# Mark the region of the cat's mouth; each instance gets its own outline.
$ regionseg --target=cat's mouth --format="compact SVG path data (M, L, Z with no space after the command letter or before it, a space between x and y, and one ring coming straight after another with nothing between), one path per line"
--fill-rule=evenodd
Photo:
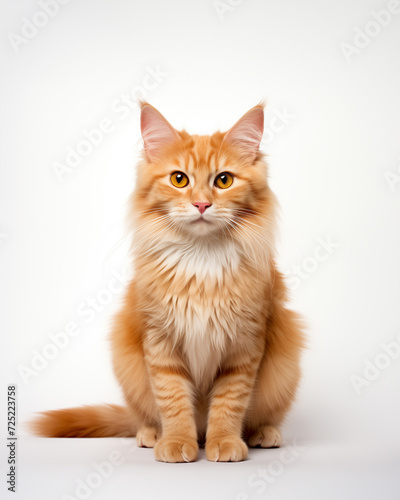
M193 224L197 224L201 223L208 224L212 223L210 221L205 219L204 217L200 216L200 217L196 219L191 222Z

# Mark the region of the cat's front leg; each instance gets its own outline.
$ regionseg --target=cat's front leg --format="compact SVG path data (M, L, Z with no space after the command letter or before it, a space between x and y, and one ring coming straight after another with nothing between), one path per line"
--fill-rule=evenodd
M177 353L171 353L171 347L167 345L148 343L145 347L147 364L152 388L159 411L162 427L162 435L155 445L154 450L156 460L164 462L191 462L196 460L198 453L197 433L194 414L193 399L193 387L183 362Z
M244 417L248 406L261 356L257 354L253 356L241 354L230 358L230 363L224 367L214 384L209 412L206 439L206 456L208 460L224 462L246 460L248 451L247 446L241 437Z

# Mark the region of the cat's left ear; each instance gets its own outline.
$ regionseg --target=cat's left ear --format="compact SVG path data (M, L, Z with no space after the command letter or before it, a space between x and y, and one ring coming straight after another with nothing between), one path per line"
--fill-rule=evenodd
M141 131L144 144L144 148L147 160L150 162L159 157L164 147L174 143L179 139L179 134L174 128L164 117L158 110L146 102L141 102Z
M240 118L232 128L227 131L224 138L224 142L232 146L253 162L255 159L259 149L263 134L264 126L264 106L260 104L251 109Z

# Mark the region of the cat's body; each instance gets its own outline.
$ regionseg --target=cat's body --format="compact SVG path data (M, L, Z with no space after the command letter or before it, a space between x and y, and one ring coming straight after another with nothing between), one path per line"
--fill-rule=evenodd
M204 441L208 460L235 461L244 459L248 452L242 437L252 446L272 447L281 445L279 426L293 401L299 378L299 359L302 346L302 335L297 316L286 308L285 284L274 263L274 223L275 199L266 182L266 165L258 151L262 133L263 114L261 106L251 109L227 134L217 133L212 136L190 136L185 132L176 132L154 108L144 103L142 107L142 131L146 155L138 167L138 178L130 216L135 233L134 260L135 276L127 291L124 307L116 318L112 336L114 370L123 390L127 407L88 407L48 412L35 423L37 433L52 436L136 436L139 446L155 446L156 459L171 462L196 460L199 441Z

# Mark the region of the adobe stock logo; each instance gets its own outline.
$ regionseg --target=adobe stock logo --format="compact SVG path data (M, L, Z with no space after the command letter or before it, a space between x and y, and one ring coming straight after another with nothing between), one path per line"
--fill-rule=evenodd
M106 286L98 290L96 294L88 296L83 300L81 300L76 310L76 314L79 319L67 323L64 328L48 334L49 342L33 350L30 357L29 363L25 364L20 363L17 367L18 372L21 378L26 385L52 364L57 357L72 343L73 339L79 336L82 332L82 319L87 326L95 320L97 315L105 310L130 282L130 274L129 270L123 270L119 272L113 269L111 272L112 276L108 281Z
M380 35L383 28L385 28L391 23L394 16L400 13L400 0L390 0L386 8L379 11L371 11L371 15L372 19L367 22L362 29L358 26L354 28L353 45L343 41L340 45L341 50L347 62L351 62L353 56L361 53L365 48L369 46L372 40Z
M400 182L400 155L398 158L397 172L394 172L389 170L385 171L384 176L391 191L394 192L396 191L396 188Z
M119 122L123 121L134 111L139 109L139 99L146 100L149 93L157 88L167 78L167 73L158 66L152 67L146 66L144 75L140 82L117 96L111 104L109 115L102 118L90 129L83 129L79 134L79 138L75 143L67 145L61 161L53 161L52 166L55 175L60 183L80 166L84 159L89 156L102 145L106 138L117 129Z
M364 367L361 375L352 373L349 378L351 384L358 396L360 395L363 389L370 386L381 376L382 372L389 368L394 360L398 359L400 355L400 333L396 339L390 342L381 344L381 351L376 354L372 360L365 358L363 360Z
M93 461L92 466L94 470L83 479L79 478L76 479L76 484L74 496L67 494L63 494L62 500L85 500L89 498L93 495L94 491L99 489L107 479L111 477L115 470L115 468L123 464L126 459L120 451L115 450L109 453L108 459L98 463Z
M315 273L320 266L322 262L328 260L335 250L340 246L339 243L332 241L331 237L329 235L324 239L320 237L317 240L318 243L314 249L313 253L304 258L300 264L292 265L289 271L285 273L287 277L287 285L291 290L295 290L299 288L302 282L308 280L311 274Z
M293 113L288 111L286 107L281 108L283 109L272 108L272 116L267 114L266 118L266 122L263 135L261 146L264 147L272 143L276 135L282 133L291 123L291 122L297 118L297 115ZM266 112L269 113L268 107Z
M221 21L224 21L226 14L234 11L237 7L243 3L243 0L214 0L213 5L214 9L218 16Z
M61 7L68 4L71 0L40 0L38 3L40 9L36 11L30 19L26 16L22 18L22 23L20 29L20 33L12 32L7 33L7 37L13 49L17 53L20 51L21 47L27 45L31 40L37 36L41 29L45 28L51 19L57 16Z
M291 464L297 460L306 449L306 447L299 445L294 438L292 444L285 446L279 450L278 457L268 463L267 463L265 468L259 469L248 477L247 482L248 486L252 488L251 492L245 491L241 491L236 495L235 500L254 500L259 495L265 493L269 486L285 473L286 468ZM263 496L259 498L267 498L267 495Z

